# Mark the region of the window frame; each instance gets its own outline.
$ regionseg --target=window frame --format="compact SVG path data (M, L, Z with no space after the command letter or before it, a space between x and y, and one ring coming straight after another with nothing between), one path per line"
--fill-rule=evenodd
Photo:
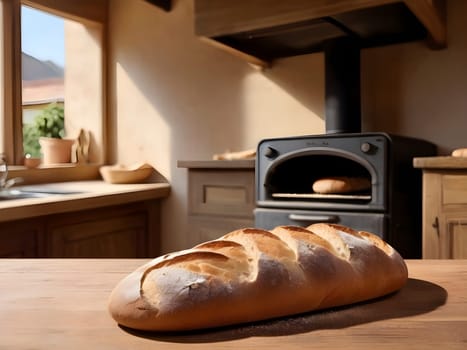
M19 158L18 154L22 153L22 144L18 150L18 143L22 141L22 135L21 125L18 125L19 120L18 116L22 116L21 106L22 102L21 81L21 43L20 12L21 4L20 0L8 0L2 2L3 42L3 64L2 71L3 83L2 81L3 93L2 99L3 105L3 142L4 156L9 164L19 164ZM19 130L21 135L17 135Z
M2 31L1 43L3 52L1 63L2 94L0 103L3 121L3 154L9 165L23 165L22 122L22 91L21 56L21 6L27 6L87 25L99 24L102 28L101 57L102 80L100 88L102 101L100 101L102 117L101 135L95 135L99 140L99 156L95 157L98 163L105 163L106 157L106 124L107 120L106 113L107 108L105 79L107 75L106 69L107 45L107 22L108 0L57 1L53 0L0 0L2 7L1 15Z

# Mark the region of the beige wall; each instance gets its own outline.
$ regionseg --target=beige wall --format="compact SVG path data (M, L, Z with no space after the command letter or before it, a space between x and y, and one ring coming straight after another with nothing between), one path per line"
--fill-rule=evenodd
M382 130L427 139L437 144L439 153L443 155L449 154L454 148L467 147L467 23L466 19L467 9L467 1L459 0L447 0L448 36L448 49L436 51L430 50L421 42L417 42L363 50L362 55L362 101L363 123L366 130Z
M67 137L77 138L84 127L90 134L90 144L88 158L88 162L102 164L104 160L104 122L102 116L104 109L103 105L102 88L104 82L102 49L103 43L103 32L102 25L98 23L90 23L84 24L68 19L65 23L65 37L69 40L65 40L66 63L65 76L65 124Z
M110 77L111 161L125 163L148 161L172 184L172 195L163 203L163 252L187 247L187 170L177 168L177 160L203 160L227 149L238 150L255 147L261 138L324 133L324 74L322 53L279 60L271 69L259 71L244 62L198 40L193 33L193 0L174 0L174 9L168 14L144 1L115 0L110 2ZM437 143L444 152L467 144L464 130L467 130L467 55L465 38L467 27L461 13L467 13L467 1L451 0L449 4L449 50L431 51L421 43L410 43L362 51L362 102L364 131L385 131L424 138Z

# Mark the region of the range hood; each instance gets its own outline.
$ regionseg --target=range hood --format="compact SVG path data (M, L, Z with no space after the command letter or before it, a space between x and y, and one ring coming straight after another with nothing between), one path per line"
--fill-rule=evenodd
M360 64L360 50L365 48L428 38L432 48L444 48L446 41L444 18L444 2L433 0L373 0L369 1L351 0L324 1L320 0L289 0L285 1L265 0L231 1L227 0L195 0L195 33L213 44L259 66L268 66L275 59L324 51L325 67L325 114L327 134L346 133L361 133Z
M217 0L195 0L195 34L208 40L212 43L242 57L252 63L260 65L267 65L274 59L323 51L330 40L345 38L349 38L358 43L360 48L364 48L428 38L433 49L445 47L444 2L433 0L408 0L404 1L390 0L376 0L368 1L346 0L327 1L293 0L281 1L267 0L229 1Z
M169 12L170 11L172 7L172 3L171 0L145 0L149 3L158 7L167 12Z

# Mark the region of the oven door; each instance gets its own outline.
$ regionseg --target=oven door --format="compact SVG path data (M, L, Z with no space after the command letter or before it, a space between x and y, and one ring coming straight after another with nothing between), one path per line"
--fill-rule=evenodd
M387 216L383 213L372 213L332 211L300 210L281 209L257 208L255 211L255 227L270 230L277 226L286 225L290 225L306 227L314 223L325 222L340 224L350 227L357 230L366 231L376 234L382 238L387 240Z

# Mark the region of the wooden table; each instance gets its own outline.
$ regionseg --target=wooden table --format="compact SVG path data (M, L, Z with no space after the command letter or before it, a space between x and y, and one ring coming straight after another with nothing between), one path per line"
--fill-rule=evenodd
M107 299L111 290L119 280L147 260L45 260L22 260L6 259L0 261L0 349L85 349L207 349L301 349L305 348L334 349L463 349L467 349L467 260L418 260L408 261L410 279L405 287L396 294L374 301L342 308L248 325L184 334L158 334L129 331L120 327L111 319L106 309Z

